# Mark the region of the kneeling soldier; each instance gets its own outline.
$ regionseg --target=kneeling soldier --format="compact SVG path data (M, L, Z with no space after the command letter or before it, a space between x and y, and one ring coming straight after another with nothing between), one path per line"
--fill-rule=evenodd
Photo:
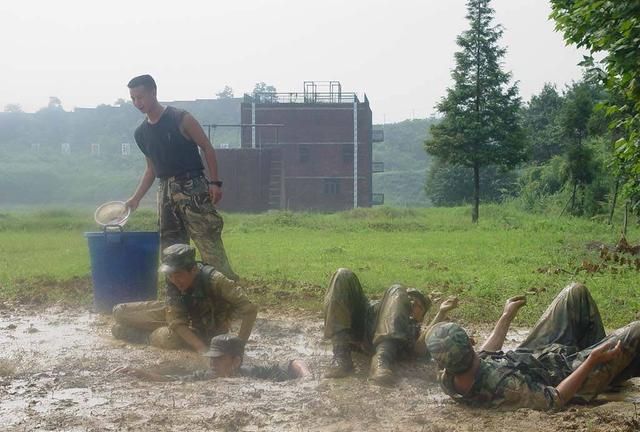
M207 351L207 346L212 337L229 332L231 318L242 319L238 337L245 341L249 339L257 314L257 306L250 301L243 288L227 278L212 267L195 262L195 248L185 244L175 244L164 249L160 271L167 275L167 289L166 302L156 301L125 303L114 306L113 315L116 322L111 331L114 337L132 342L143 342L148 340L151 345L167 349L175 349L189 347L201 353Z

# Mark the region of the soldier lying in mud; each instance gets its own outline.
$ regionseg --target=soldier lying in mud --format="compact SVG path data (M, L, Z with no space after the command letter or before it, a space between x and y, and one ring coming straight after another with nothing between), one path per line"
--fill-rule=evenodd
M632 377L640 376L640 321L636 321L606 336L597 305L584 285L573 283L563 289L548 308L525 340L516 350L505 353L501 351L510 324L525 301L525 297L515 297L507 300L503 313L490 336L476 354L465 331L455 323L440 323L433 327L426 337L427 349L443 371L440 378L442 389L456 401L475 407L496 407L511 409L523 407L541 410L559 409L574 399L590 400L599 393Z
M348 269L338 269L332 277L324 302L324 338L332 340L334 357L332 365L324 376L330 378L340 378L349 375L354 369L351 354L353 348L371 355L370 378L379 384L389 384L393 382L392 368L397 359L403 356L426 356L424 336L428 327L423 323L432 301L416 289L395 285L388 288L380 301L372 301L368 300L356 275ZM431 325L444 320L448 311L457 307L457 298L453 297L443 302Z
M238 337L229 335L219 335L212 338L209 350L201 354L210 359L210 366L208 370L197 371L189 375L181 376L164 375L137 368L123 367L118 368L113 371L151 381L199 381L217 378L234 377L248 377L278 382L310 376L310 372L306 364L300 358L289 361L284 364L243 366L244 350L245 342Z
M257 306L250 301L242 287L230 280L210 266L195 262L195 248L185 244L175 244L164 249L160 271L167 275L167 289L166 302L156 301L125 303L117 305L113 308L114 325L111 331L114 337L132 342L141 343L147 342L156 347L168 349L190 348L201 353L207 351L207 346L212 337L229 332L231 318L239 318L241 322L238 337L245 341L249 339L257 314Z

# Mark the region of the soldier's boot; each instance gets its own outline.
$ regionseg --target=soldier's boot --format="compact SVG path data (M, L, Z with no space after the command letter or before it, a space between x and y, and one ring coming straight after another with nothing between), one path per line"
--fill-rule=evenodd
M370 377L375 383L383 385L391 385L394 381L394 377L392 367L396 357L397 349L396 345L393 341L389 340L380 342L376 347L376 351L371 360Z
M343 378L351 374L354 370L351 354L351 346L347 343L340 343L338 344L334 344L333 349L333 359L331 365L325 374L325 378Z
M149 332L120 324L117 323L112 326L111 331L114 338L126 341L131 343L142 344L147 344L149 341Z

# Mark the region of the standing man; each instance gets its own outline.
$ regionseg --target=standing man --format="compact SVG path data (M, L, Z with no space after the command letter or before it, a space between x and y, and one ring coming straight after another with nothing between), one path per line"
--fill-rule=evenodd
M215 151L197 120L188 112L169 106L163 106L158 102L156 83L150 75L142 75L132 79L128 84L132 103L147 117L135 131L135 142L146 157L146 168L134 195L127 200L126 205L134 211L157 177L160 181L158 195L159 228L161 241L161 250L176 243L187 244L193 239L205 263L210 264L230 279L235 280L240 279L229 264L221 237L224 222L215 207L222 197L222 183L219 179ZM198 148L202 149L207 165L210 179L206 179Z

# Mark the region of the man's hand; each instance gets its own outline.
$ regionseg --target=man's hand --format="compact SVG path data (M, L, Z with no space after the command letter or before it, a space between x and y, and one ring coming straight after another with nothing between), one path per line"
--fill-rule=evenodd
M452 310L458 307L458 297L456 296L451 296L441 303L439 310L440 313L447 313Z
M126 207L128 208L133 212L138 208L140 200L134 197L130 197L125 203Z
M612 347L612 343L602 345L596 348L590 353L588 357L588 361L593 362L594 365L597 365L610 362L618 357L622 354L622 346L620 341L618 341L615 346Z
M511 319L515 317L518 312L520 308L526 304L526 297L523 295L510 298L506 301L505 306L503 311L503 315Z
M121 366L112 370L111 373L118 373L126 375L140 379L148 381L168 381L171 380L162 375L156 373L150 372L144 370L139 368L135 368L127 366Z
M209 195L211 200L214 205L218 203L222 198L222 191L221 187L214 185L209 185L209 190L208 188Z

